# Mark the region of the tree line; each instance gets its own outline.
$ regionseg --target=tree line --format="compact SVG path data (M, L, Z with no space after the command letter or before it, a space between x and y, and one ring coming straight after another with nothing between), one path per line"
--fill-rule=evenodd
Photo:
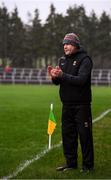
M55 65L58 63L58 58L63 55L63 48L62 41L65 34L70 32L74 32L80 37L81 43L87 51L93 60L94 68L111 68L111 18L104 10L99 18L96 14L93 10L90 15L86 15L86 12L84 6L79 6L75 5L72 7L68 7L66 15L61 14L56 12L56 10L53 4L50 5L50 12L44 24L42 24L39 15L39 10L36 8L34 12L34 18L31 18L29 24L26 24L20 19L17 7L16 6L12 12L8 12L7 7L3 4L0 8L0 65L4 67L8 64L12 67L24 67L28 68L28 67L32 68L39 67L47 67L48 64Z

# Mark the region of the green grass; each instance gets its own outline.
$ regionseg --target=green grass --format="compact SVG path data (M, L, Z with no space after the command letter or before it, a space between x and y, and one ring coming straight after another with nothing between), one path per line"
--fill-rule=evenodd
M50 103L54 102L54 113L56 117L57 121L57 127L52 137L52 144L58 144L61 139L61 125L60 121L61 113L61 105L58 93L58 87L54 86L47 86L15 85L6 86L0 86L0 178L8 175L15 171L18 166L26 160L29 160L35 157L35 155L39 153L45 149L48 144L47 125L48 120ZM78 159L79 165L79 169L75 171L64 173L58 173L54 170L57 166L64 163L64 157L62 151L62 146L54 149L47 153L45 156L31 164L14 178L21 179L87 179L102 178L104 179L111 178L111 139L110 135L111 123L111 113L108 114L101 120L95 123L93 129L94 138L95 154L95 171L93 175L80 175L79 171L81 167L81 153L79 147L79 155ZM111 108L111 87L92 87L93 96L92 107L93 118L97 117L104 111Z
M92 107L93 117L96 117L97 116L102 112L109 108L111 108L111 87L96 87L92 88Z

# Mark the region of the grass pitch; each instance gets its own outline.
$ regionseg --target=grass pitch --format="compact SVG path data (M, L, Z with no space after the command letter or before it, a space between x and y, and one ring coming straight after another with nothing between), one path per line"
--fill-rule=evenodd
M0 178L12 174L20 164L27 160L32 159L38 154L42 151L48 146L47 126L49 114L50 103L54 103L54 113L57 120L57 127L52 137L52 144L58 144L61 139L60 116L61 118L61 105L58 92L58 87L54 86L45 86L41 85L37 86L25 85L13 85L7 86L0 86ZM55 168L59 165L64 163L64 159L62 151L62 146L58 148L53 149L43 157L37 161L31 164L15 177L13 179L88 179L101 178L106 179L111 178L111 138L110 134L111 124L111 113L109 113L101 120L95 123L93 127L94 140L95 152L95 171L93 175L80 175L79 171L81 167L81 153L79 147L79 155L78 159L79 165L79 169L71 172L61 173L56 172ZM104 111L111 108L111 87L93 87L92 90L93 94L92 111L93 115L93 119L98 116Z

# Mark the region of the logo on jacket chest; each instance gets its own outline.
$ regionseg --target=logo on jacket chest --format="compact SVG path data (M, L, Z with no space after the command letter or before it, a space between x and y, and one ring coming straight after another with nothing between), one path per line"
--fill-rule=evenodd
M61 62L61 66L64 66L65 65L64 61L62 64Z
M73 62L73 66L76 66L77 62L77 60L74 60Z

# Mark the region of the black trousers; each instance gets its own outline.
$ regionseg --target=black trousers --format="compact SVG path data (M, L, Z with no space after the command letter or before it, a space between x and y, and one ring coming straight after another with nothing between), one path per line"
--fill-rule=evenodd
M93 146L92 127L92 121L91 108L90 104L86 105L81 105L63 104L62 113L62 133L63 149L67 164L70 166L78 167L77 166L77 161L78 153L77 155L78 143L78 138L80 138L81 149L82 153L82 166L88 168L93 168L94 166L94 155Z

